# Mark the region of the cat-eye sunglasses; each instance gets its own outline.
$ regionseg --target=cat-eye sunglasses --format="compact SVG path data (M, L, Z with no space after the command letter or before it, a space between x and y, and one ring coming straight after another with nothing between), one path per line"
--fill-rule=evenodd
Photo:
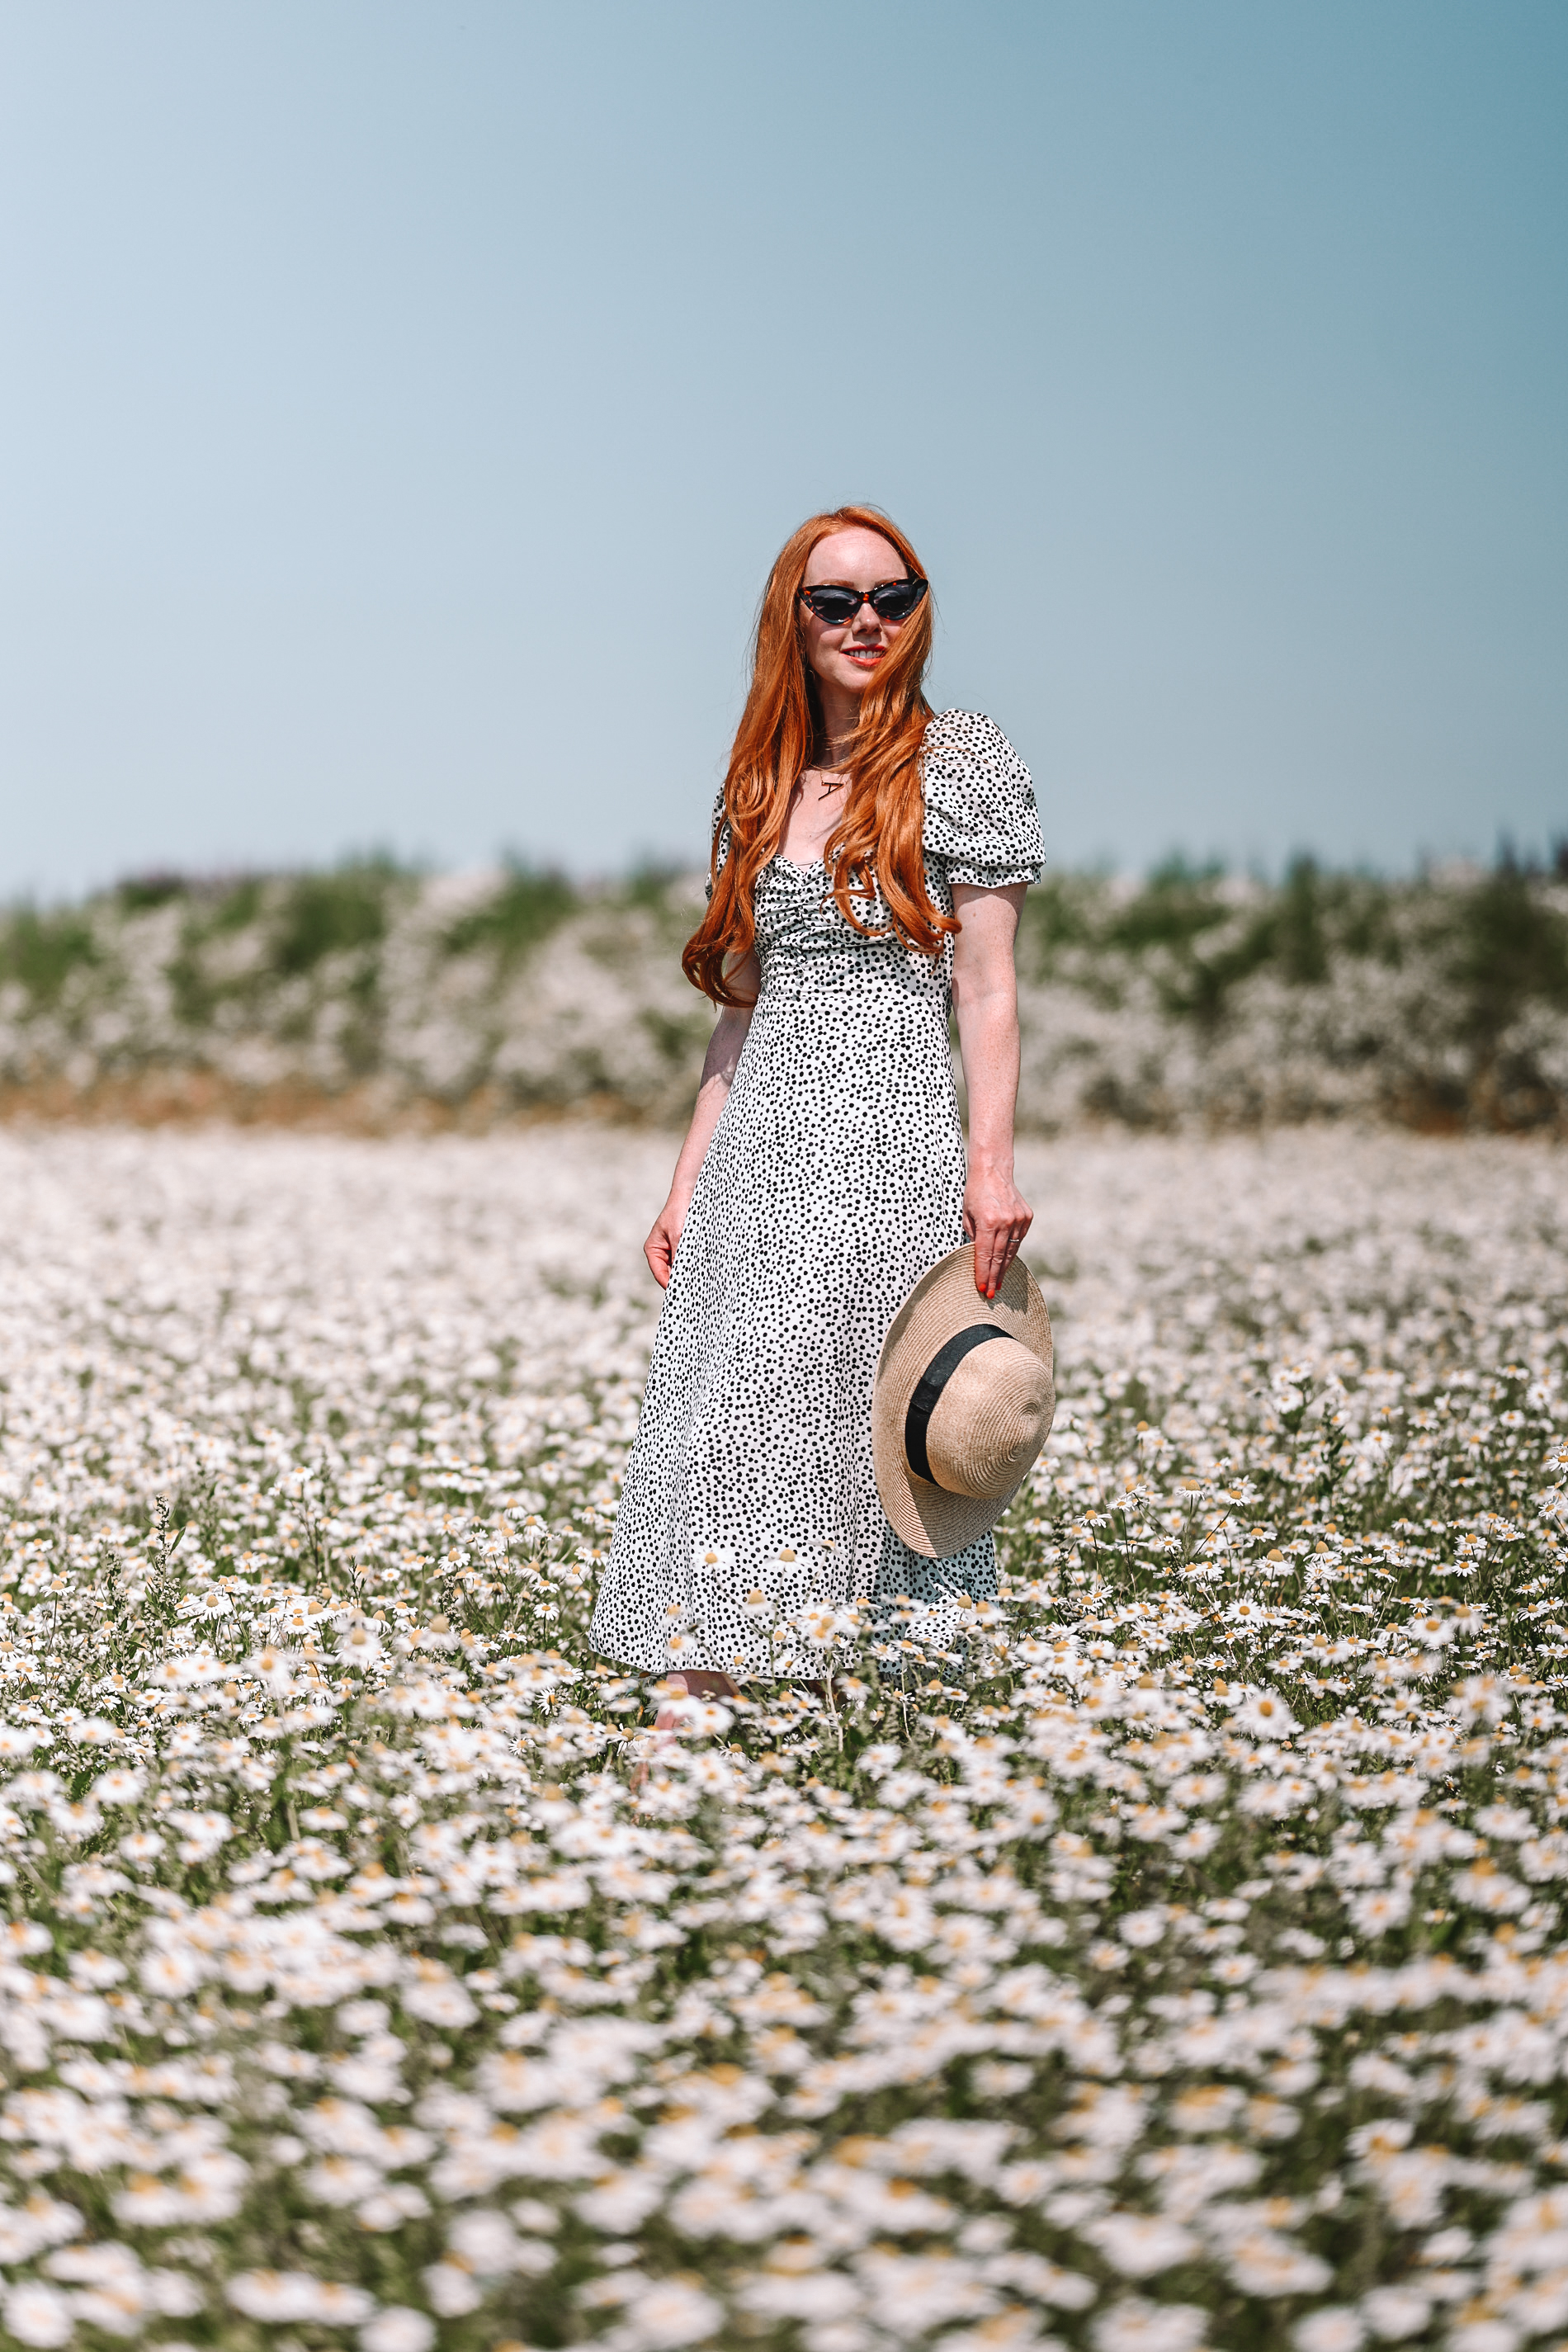
M900 623L915 612L928 593L929 583L924 578L910 576L882 583L867 592L835 583L801 588L800 597L823 624L834 626L849 625L858 615L863 604L868 603L876 615L884 622Z

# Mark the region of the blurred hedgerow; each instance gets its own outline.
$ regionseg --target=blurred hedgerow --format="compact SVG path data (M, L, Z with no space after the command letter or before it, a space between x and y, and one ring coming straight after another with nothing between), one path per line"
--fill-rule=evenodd
M589 1106L648 1119L683 1119L695 1092L711 1016L679 974L679 952L701 905L698 878L651 871L595 893L523 867L433 878L373 861L326 873L202 883L155 875L53 914L21 908L0 919L0 1082L39 1108L107 1108L147 1118L205 1107L273 1117L309 1109L374 1125L418 1115L486 1123L514 1113ZM1568 879L1504 859L1492 873L1456 869L1394 883L1297 861L1279 886L1173 863L1140 883L1053 872L1026 901L1019 948L1023 1125L1047 1132L1094 1118L1152 1129L1375 1118L1432 1129L1561 1128L1568 1097Z

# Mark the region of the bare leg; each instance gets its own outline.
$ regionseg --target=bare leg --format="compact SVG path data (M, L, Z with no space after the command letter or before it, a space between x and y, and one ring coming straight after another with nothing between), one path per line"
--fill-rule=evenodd
M694 1698L740 1696L739 1686L724 1673L707 1670L682 1670L665 1676L667 1685ZM656 1720L656 1729L670 1731L679 1727L679 1718L668 1706L661 1707Z
M663 1677L668 1690L695 1698L721 1698L740 1696L739 1686L724 1673L707 1670L680 1670ZM656 1732L668 1737L679 1732L681 1719L670 1703L660 1706L654 1727ZM633 1795L639 1796L647 1780L647 1764L638 1761L632 1773L629 1785Z

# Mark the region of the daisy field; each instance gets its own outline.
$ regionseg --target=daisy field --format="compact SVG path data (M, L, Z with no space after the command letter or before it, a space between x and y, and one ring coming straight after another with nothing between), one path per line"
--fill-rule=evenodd
M1401 2344L1508 2352L1568 2336L1567 1602L1567 1172L1549 1144L1317 1129L1230 1139L1071 1135L1020 1151L1035 1265L1056 1322L1060 1402L1050 1446L1000 1534L1001 1592L881 1617L821 1605L776 1633L821 1653L824 1696L781 1679L729 1704L685 1702L679 1736L651 1734L658 1686L593 1654L585 1634L658 1306L638 1247L668 1175L665 1137L570 1123L486 1137L367 1141L249 1132L0 1129L0 2326L14 2345L395 2352L756 2346L761 2352L1192 2351Z

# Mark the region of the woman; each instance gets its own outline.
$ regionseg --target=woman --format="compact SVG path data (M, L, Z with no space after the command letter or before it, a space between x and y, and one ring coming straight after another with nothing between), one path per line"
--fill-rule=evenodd
M682 959L688 974L720 1007L690 1128L645 1255L666 1296L592 1636L604 1654L700 1696L733 1689L731 1676L814 1672L805 1646L772 1630L812 1602L987 1593L995 1581L990 1535L946 1561L913 1553L892 1533L879 1501L871 1456L872 1381L887 1328L917 1278L969 1237L978 1291L993 1297L1032 1220L1013 1181L1013 1124L1019 1062L1013 943L1026 887L1040 875L1041 845L1029 774L990 719L957 709L935 717L921 690L932 635L926 583L909 541L875 509L849 506L803 523L774 562L758 617L752 682L716 812L708 913ZM967 1169L949 1047L949 1005L955 1011L971 1114Z

